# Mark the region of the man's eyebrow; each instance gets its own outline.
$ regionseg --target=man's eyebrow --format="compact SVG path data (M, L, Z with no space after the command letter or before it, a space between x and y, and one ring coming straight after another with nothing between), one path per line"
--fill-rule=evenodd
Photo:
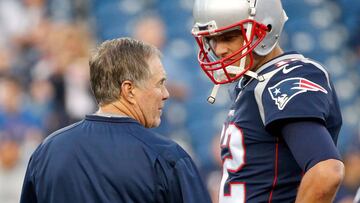
M166 75L162 77L158 82L159 83L165 82L167 79Z

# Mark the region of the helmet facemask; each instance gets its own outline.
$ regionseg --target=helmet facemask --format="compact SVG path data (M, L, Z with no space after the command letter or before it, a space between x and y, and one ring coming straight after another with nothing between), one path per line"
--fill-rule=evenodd
M198 60L202 69L214 84L223 84L230 83L238 79L252 68L254 60L253 55L253 51L261 41L265 38L268 28L266 26L251 19L247 19L225 27L217 28L215 23L213 22L207 25L195 25L192 33L196 40L199 46ZM222 58L216 55L211 40L212 37L221 35L235 30L239 30L243 40L243 44L240 49L229 55ZM232 65L241 60L241 65L238 66ZM248 63L244 63L246 59Z

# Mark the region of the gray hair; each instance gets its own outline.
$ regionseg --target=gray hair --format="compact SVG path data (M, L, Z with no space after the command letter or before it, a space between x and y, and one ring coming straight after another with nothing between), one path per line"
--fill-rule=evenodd
M160 57L161 55L160 51L153 46L137 40L129 38L119 38L117 39L109 40L102 43L91 57L89 61L90 69L90 76L91 88L96 99L99 104L108 104L119 99L121 88L121 84L126 80L132 81L136 85L140 85L150 77L151 73L148 64L148 60L154 56Z

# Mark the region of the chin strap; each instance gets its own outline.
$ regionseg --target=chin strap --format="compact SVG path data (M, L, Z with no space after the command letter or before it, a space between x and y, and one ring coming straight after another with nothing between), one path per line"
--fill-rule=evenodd
M210 95L207 99L207 100L210 104L214 104L216 100L216 96L218 91L220 87L220 84L215 84L212 90Z
M216 96L220 87L220 84L215 84L212 90L210 95L207 99L207 100L210 104L214 104L216 100ZM257 73L249 70L244 73L244 75L246 75L255 79L259 81L259 82L263 82L265 79L266 78L262 75L260 75ZM243 71L243 68L241 67L233 66L229 66L228 65L227 70L229 74L233 74L235 75ZM218 78L226 77L222 70L221 72L223 74L218 74Z
M260 75L255 72L251 71L247 71L246 73L245 71L245 75L249 76L259 81L259 82L263 82L265 79L263 75Z

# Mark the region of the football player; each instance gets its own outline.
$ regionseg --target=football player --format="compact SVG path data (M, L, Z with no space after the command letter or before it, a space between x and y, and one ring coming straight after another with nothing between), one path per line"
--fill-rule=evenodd
M220 188L219 199L221 203L297 202L318 203L332 201L344 175L344 167L336 145L342 121L338 100L329 74L321 64L297 52L284 52L279 45L279 39L287 17L279 0L195 0L193 12L195 22L192 31L199 48L198 58L201 68L215 85L214 90L209 100L213 104L219 85L233 83L233 101L223 128L221 138L221 154L223 162L223 175Z

